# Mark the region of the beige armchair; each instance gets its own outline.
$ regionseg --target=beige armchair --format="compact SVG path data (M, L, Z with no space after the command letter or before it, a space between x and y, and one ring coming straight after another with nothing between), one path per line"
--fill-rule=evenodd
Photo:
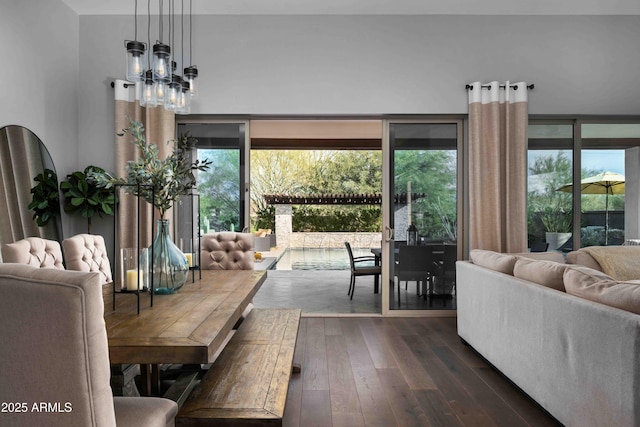
M57 241L44 239L39 237L30 237L11 243L3 244L1 248L2 259L4 263L15 263L26 264L41 268L51 268L64 269L62 251L60 245Z
M18 404L23 411L0 412L0 425L17 426L101 426L133 426L158 427L173 426L178 404L168 399L143 397L113 397L110 385L110 367L99 274L62 270L40 269L25 265L0 264L0 340L3 344L0 348L0 401Z
M203 234L201 244L201 269L243 270L250 270L254 269L254 236L250 233L222 232Z
M101 235L79 234L70 238L63 240L62 244L67 269L72 270L88 272L100 272L101 284L111 283L113 281L111 267L104 239Z

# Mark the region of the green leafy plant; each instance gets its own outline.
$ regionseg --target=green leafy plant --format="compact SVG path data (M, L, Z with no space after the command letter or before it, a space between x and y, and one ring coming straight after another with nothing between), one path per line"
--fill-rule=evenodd
M141 197L158 209L162 219L169 208L178 200L196 185L195 170L206 171L211 163L207 160L193 160L192 153L198 141L188 133L182 134L175 140L167 143L173 143L173 153L164 159L160 158L158 145L147 143L144 132L144 128L141 122L130 119L130 124L119 136L130 134L133 138L132 142L140 151L140 159L128 161L126 168L126 177L106 179L97 176L97 180L108 188L114 184L126 184L125 191L130 194Z
M46 226L50 220L56 217L60 214L60 207L59 192L56 172L46 168L42 173L38 174L34 179L37 183L30 191L32 195L32 201L27 207L34 212L33 218L40 227Z
M106 172L102 168L95 166L88 166L82 171L77 171L67 175L66 181L61 182L60 187L63 193L65 199L64 204L64 211L69 214L80 213L82 217L87 219L87 232L91 234L91 226L92 218L97 214L102 218L102 214L113 215L115 203L115 198L112 190L104 187L99 184L97 176L106 176Z
M572 230L572 213L556 206L548 206L539 211L540 219L546 232L570 233Z

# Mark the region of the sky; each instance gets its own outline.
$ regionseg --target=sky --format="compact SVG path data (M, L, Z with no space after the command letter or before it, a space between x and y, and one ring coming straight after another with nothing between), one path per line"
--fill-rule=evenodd
M582 170L594 170L603 172L608 171L625 175L625 161L624 150L620 149L598 150L582 150ZM530 165L534 161L536 157L553 155L554 157L559 150L529 150L528 154ZM570 149L565 151L570 155Z

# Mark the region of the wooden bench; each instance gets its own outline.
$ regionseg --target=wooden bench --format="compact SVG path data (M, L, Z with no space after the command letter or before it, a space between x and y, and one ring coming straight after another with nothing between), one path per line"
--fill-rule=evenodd
M290 378L292 373L294 353L301 313L300 309L254 309L243 322L235 334L181 408L176 419L176 426L254 426L258 425L281 426Z

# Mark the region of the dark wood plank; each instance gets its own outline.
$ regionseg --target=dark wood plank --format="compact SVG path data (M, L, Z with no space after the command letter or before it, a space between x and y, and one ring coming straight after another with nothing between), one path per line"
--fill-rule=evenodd
M328 374L329 374L331 408L332 416L339 415L356 415L362 412L358 399L358 395L350 363L344 336L339 335L326 336Z
M287 401L283 421L283 425L290 427L299 427L302 408L303 378L301 374L294 374L291 379L287 396ZM308 319L302 318L300 322L294 357L294 364L298 363L302 365L305 353L307 329ZM304 371L304 366L301 367Z
M435 347L433 351L447 367L448 371L454 373L459 382L497 426L506 427L510 427L527 426L527 424L504 400L499 398L492 389L467 366L447 347Z
M462 425L454 413L450 405L438 390L414 390L413 393L427 417L432 427L461 427Z
M480 427L487 426L495 426L495 424L483 410L483 408L477 403L460 382L461 378L454 372L449 371L446 365L434 353L431 346L426 345L423 340L416 340L414 336L403 336L405 342L415 355L417 359L431 377L438 389L449 403L455 414L464 425L476 426Z
M342 335L342 332L339 318L326 318L324 319L325 327L325 335Z
M324 427L332 425L331 415L330 390L304 390L302 401L302 404L304 409L301 414L300 425L306 427Z
M324 319L320 318L309 318L307 324L307 332L304 361L302 362L303 390L329 390L329 384L327 368L326 348L325 341Z
M428 419L421 406L413 394L399 369L379 369L378 372L381 384L387 396L396 419L397 425L405 427L418 426L430 426Z
M363 412L363 416L367 425L371 425L392 426L397 424L393 413L379 379L378 374L368 350L366 343L357 322L352 319L341 319L341 324L346 343L350 361L361 407Z
M437 389L436 385L431 377L411 350L406 344L405 339L411 339L411 335L401 336L394 333L395 329L388 329L385 333L384 341L397 361L397 365L404 377L410 389L414 390ZM419 338L416 334L413 339L418 340Z
M488 384L495 392L499 396L532 427L561 427L562 424L549 415L547 412L515 385L494 368L489 366L486 361L484 367L474 367L473 370L476 375Z
M357 321L365 341L374 365L377 369L388 368L395 368L398 366L391 347L381 338L386 328L377 328L370 318L362 318Z
M324 318L325 352L330 387L328 398L323 391L303 390L300 379L292 379L289 395L299 400L288 400L284 425L291 427L305 426L302 420L316 426L315 417L327 426L355 426L370 425L391 426L424 421L420 414L424 414L429 425L436 427L486 426L507 425L519 416L530 427L557 427L561 425L469 347L461 343L457 335L455 318L389 318L373 317L368 319L358 318ZM348 382L343 379L334 388L334 375L353 378L361 413L335 412L332 407L351 408ZM397 369L375 369L374 360L381 352L391 352L397 363ZM301 323L296 353L305 354L304 343L308 338L306 324L314 319L304 318ZM410 392L414 396L405 402L403 396ZM344 345L338 333L337 322L344 338ZM315 337L318 331L313 330L311 335ZM381 350L380 345L388 347Z

